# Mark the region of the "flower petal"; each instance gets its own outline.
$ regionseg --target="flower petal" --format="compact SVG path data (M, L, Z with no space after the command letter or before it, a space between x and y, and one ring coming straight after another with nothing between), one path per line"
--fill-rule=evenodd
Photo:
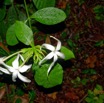
M30 83L31 81L31 80L24 76L19 73L18 74L18 78L24 82Z
M5 66L8 70L8 71L13 72L15 71L14 68L4 63L1 65Z
M66 56L62 53L57 51L56 53L60 58L64 59L65 57Z
M39 65L41 65L43 61L51 59L54 55L54 52L52 52L50 53L39 62Z
M16 82L17 74L18 76L18 71L16 70L17 71L13 72L12 76L12 80L15 82Z
M19 56L20 57L23 62L24 60L24 59L22 55L20 53Z
M51 64L48 69L47 74L48 75L51 69L54 65L58 58L57 55L54 55L54 59L52 63Z
M61 41L56 38L52 36L49 36L52 38L58 41L56 48L56 50L60 50L61 48Z
M1 74L2 72L6 74L10 74L10 73L7 69L0 67Z
M19 66L19 53L16 58L12 63L12 66L15 68L13 69L17 69Z
M25 65L19 69L19 72L23 73L24 72L25 72L29 69L31 68L32 64L28 65Z
M51 51L54 51L55 49L55 47L49 44L42 44L42 48L43 47Z

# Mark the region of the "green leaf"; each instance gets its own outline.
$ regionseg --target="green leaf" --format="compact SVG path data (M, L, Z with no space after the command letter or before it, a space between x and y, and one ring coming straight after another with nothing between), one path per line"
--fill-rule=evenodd
M93 10L96 15L95 16L96 19L99 20L103 21L104 19L104 6L100 5L98 5L94 7Z
M34 90L30 90L32 91L29 91L29 97L30 101L33 101L34 100L36 96L36 92Z
M22 89L18 88L16 90L16 95L21 96L25 95L24 94L24 91Z
M85 101L88 103L90 103L94 100L92 98L86 97Z
M35 77L34 75L35 81L36 81L38 85L43 86L45 88L50 88L61 84L63 79L63 70L60 64L57 63L52 69L50 72L50 73L47 77L47 71L50 65L48 64L47 64L42 65L42 67L36 70Z
M6 7L4 5L1 9L0 7L0 20L1 22L4 18L6 13Z
M4 4L7 5L11 5L13 2L13 0L4 0Z
M1 21L0 24L0 35L2 39L2 41L5 41L5 35L7 31L6 32L7 28L5 21Z
M17 14L18 14L18 18L20 21L24 21L25 22L27 18L26 14L22 11L20 10L18 9L20 8L16 8Z
M15 32L15 33L17 37L20 41L26 45L29 45L34 42L33 37L33 33L31 29L24 23L20 21L16 21L15 26L15 30L14 28Z
M65 56L65 60L69 60L70 59L75 58L75 56L73 52L67 48L63 46L61 47L61 51Z
M13 46L19 43L17 39L15 31L15 26L17 25L14 24L8 28L6 35L6 40L8 45Z
M103 87L101 85L97 84L96 87L97 90L103 90Z
M22 102L21 98L17 98L15 102L16 103L22 103Z
M15 23L15 22L18 18L16 10L14 6L12 5L9 9L7 13L7 23L8 27Z
M37 9L41 9L47 7L51 7L55 6L55 0L33 0L33 2Z
M70 39L69 38L67 42L68 44L71 48L77 47L76 46L76 44Z
M53 7L46 7L48 8L44 8L39 10L32 15L31 18L33 18L37 21L43 24L50 25L58 24L59 23L65 20L66 19L66 15L65 12L60 9Z
M100 5L98 5L93 8L94 13L99 14L104 13L104 6Z

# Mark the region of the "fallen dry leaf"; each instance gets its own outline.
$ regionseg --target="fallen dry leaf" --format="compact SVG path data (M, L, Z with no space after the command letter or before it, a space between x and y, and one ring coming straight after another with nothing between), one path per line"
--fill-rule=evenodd
M74 100L78 100L79 98L76 93L72 92L67 92L65 95L68 100L69 98L72 102Z
M54 92L50 94L48 94L48 97L52 97L50 98L55 99L57 98L57 93L59 92Z
M95 62L97 61L97 57L94 55L90 56L85 60L85 61L88 67L90 68L94 68L95 66Z

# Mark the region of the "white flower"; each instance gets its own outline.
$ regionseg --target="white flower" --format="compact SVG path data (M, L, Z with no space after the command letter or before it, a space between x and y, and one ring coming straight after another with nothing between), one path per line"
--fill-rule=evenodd
M53 61L49 67L47 73L48 74L55 63L58 59L58 57L62 58L63 60L65 58L64 54L58 51L61 49L61 42L56 38L52 36L49 36L52 38L58 41L57 46L55 47L52 45L48 44L44 44L41 46L51 51L48 55L39 62L39 65L41 65L43 61L48 60L53 58Z
M19 56L22 59L22 61L24 61L24 58L20 54L17 55L16 59L12 62L12 66L10 66L4 63L3 64L8 69L9 72L12 73L12 79L15 82L17 77L18 77L20 80L22 80L23 82L27 82L28 83L32 81L28 79L28 78L22 75L20 73L23 73L26 72L28 69L30 69L32 65L23 65L23 66L19 66ZM12 67L13 66L13 67Z

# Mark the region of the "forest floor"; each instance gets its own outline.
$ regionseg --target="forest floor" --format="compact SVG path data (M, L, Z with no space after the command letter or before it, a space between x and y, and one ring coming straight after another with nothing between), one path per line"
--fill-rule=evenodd
M83 4L79 4L77 0L59 0L58 4L57 2L57 7L62 9L69 13L67 18L65 22L65 26L62 25L64 24L59 24L64 28L60 30L60 25L58 32L57 32L50 34L54 36L57 38L61 41L63 45L67 47L73 51L75 55L75 59L70 59L72 60L67 61L63 64L62 65L64 69L64 76L62 84L53 88L49 89L45 89L36 85L36 83L32 82L26 86L26 94L22 97L21 98L28 98L28 91L33 90L35 90L36 94L36 96L34 100L34 103L86 103L85 98L89 96L88 91L89 90L93 91L96 87L98 85L99 85L104 89L104 26L103 21L96 20L95 15L93 11L93 8L97 5L104 5L103 0L86 0ZM7 99L6 101L5 98L0 101L0 103L7 103ZM28 78L32 79L35 78L31 74L28 74ZM8 84L8 88L17 88ZM103 90L100 90L98 94L104 94ZM44 33L40 33L41 37L42 36L46 35ZM68 4L70 4L70 11L68 8ZM23 103L28 103L25 99ZM39 42L43 42L41 41L37 41L37 43ZM16 84L19 85L21 84ZM14 103L16 102L11 102ZM93 102L96 103L98 102Z

